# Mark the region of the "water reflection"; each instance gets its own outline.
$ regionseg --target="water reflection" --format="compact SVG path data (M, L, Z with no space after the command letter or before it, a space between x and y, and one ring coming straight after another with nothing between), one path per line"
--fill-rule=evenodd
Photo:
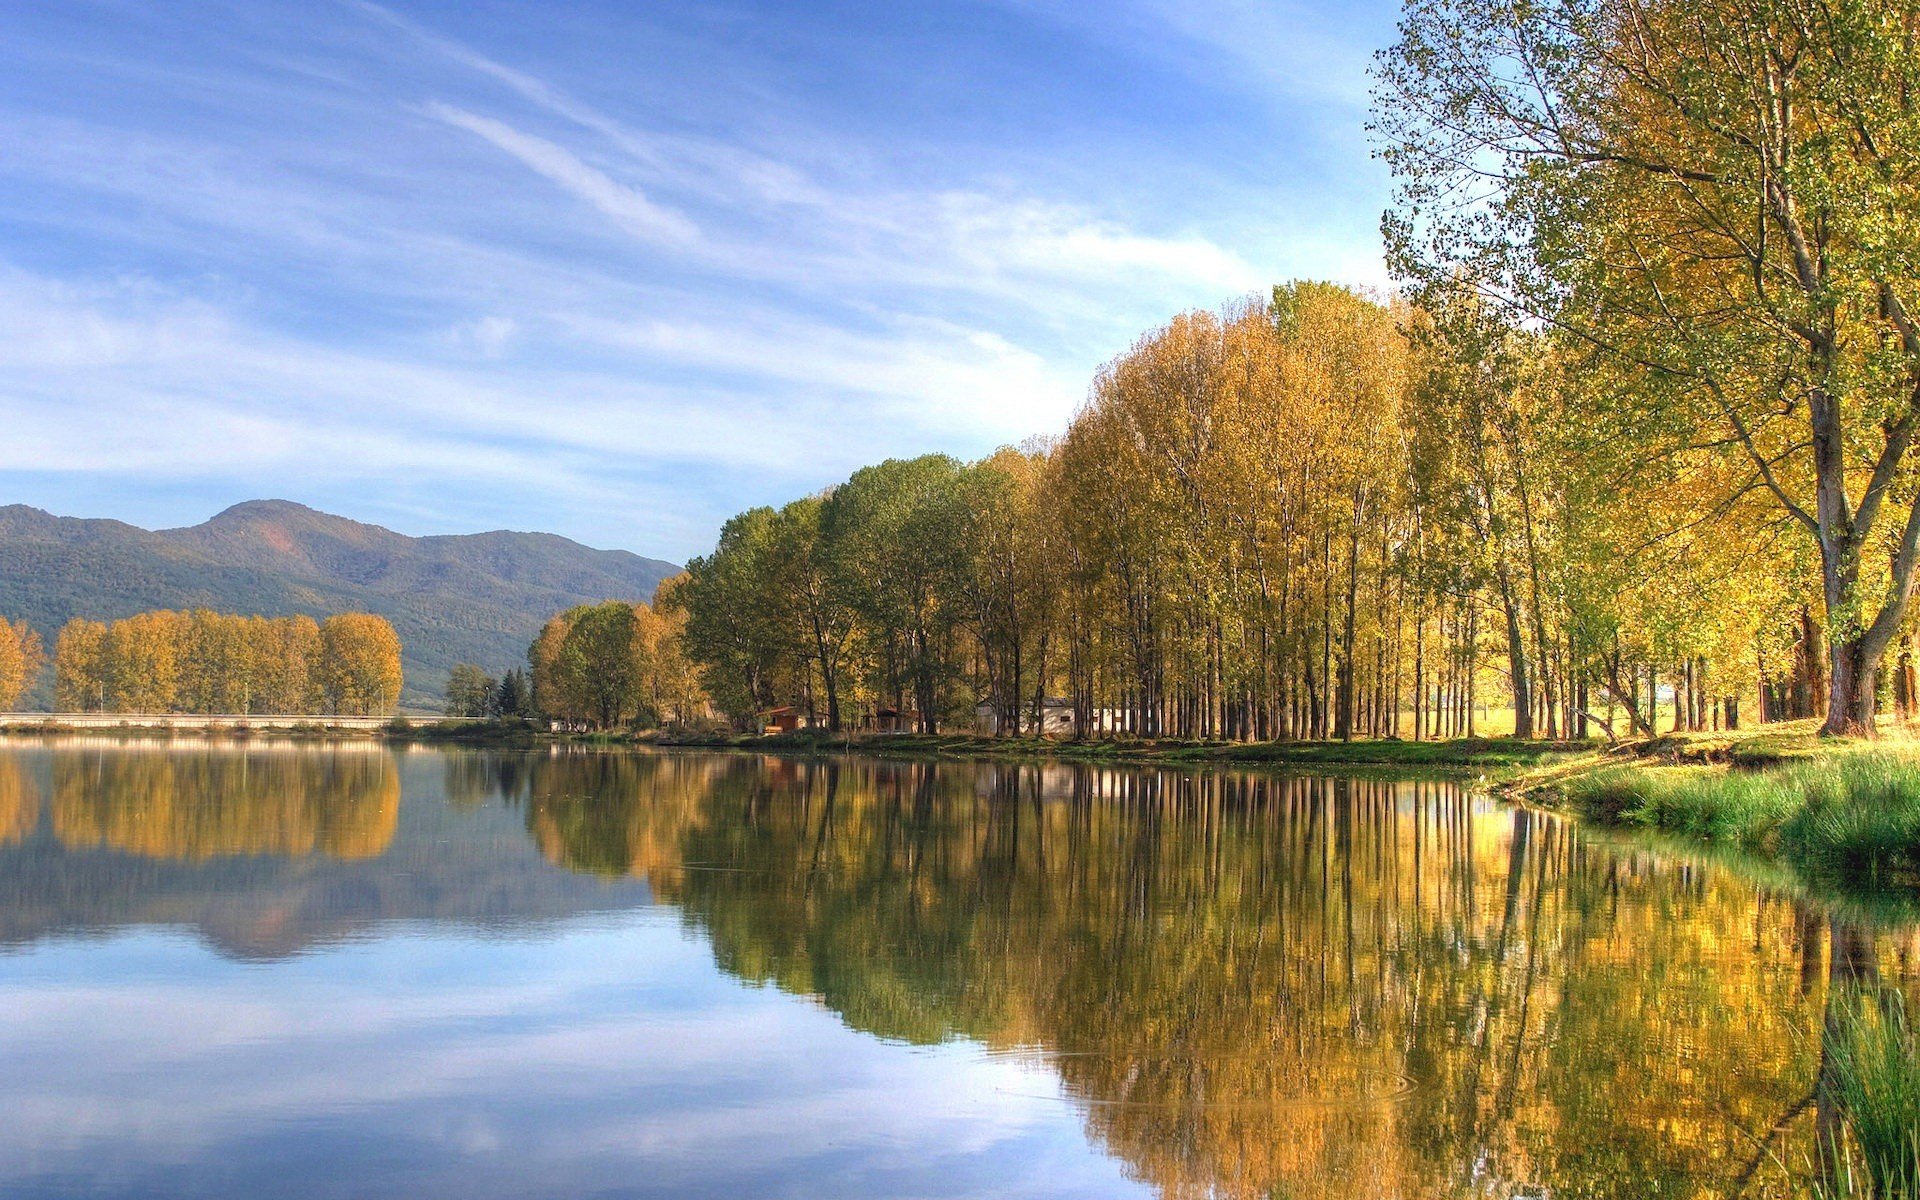
M1446 783L834 763L716 768L697 802L684 786L617 789L635 801L535 826L567 841L555 860L606 868L631 856L635 829L674 827L682 853L677 873L649 838L645 864L656 890L701 926L728 972L822 999L859 1030L917 1043L962 1036L1009 1053L1026 1049L1052 1063L1101 1140L1165 1195L1479 1195L1500 1181L1579 1195L1693 1194L1700 1186L1764 1186L1771 1154L1808 1163L1813 1123L1803 1120L1820 1051L1824 956L1835 979L1887 978L1912 985L1914 941L1824 920L1807 902L1760 892L1733 873L1590 841L1553 816L1474 801ZM589 791L559 790L549 804L570 815Z
M29 783L18 761L10 756L0 755L0 846L21 841L34 829L39 819L40 798L37 790Z
M1024 1081L994 1101L1005 1108L1057 1105L1135 1181L1160 1196L1526 1196L1789 1195L1778 1162L1807 1167L1834 1112L1820 1084L1832 999L1851 987L1915 989L1917 943L1910 927L1868 927L1735 871L1591 835L1549 815L1488 805L1452 784L1058 767L787 761L718 755L57 751L0 758L1 907L20 942L91 927L198 921L238 885L250 904L299 914L306 945L400 920L516 930L515 918L665 903L728 977L819 1002L857 1033L908 1047L955 1047ZM73 885L89 869L126 883L117 903L87 907ZM353 886L307 895L286 867L351 872ZM784 1180L790 1192L839 1195L862 1190L846 1175ZM714 1160L702 1181L722 1194L746 1165ZM871 1114L912 1151L903 1113ZM258 875L219 875L232 856L255 856ZM1001 1185L1032 1167L1000 1149ZM139 874L150 858L180 863L171 880ZM805 1078L784 1081L795 1113L810 1102ZM966 1177L986 1192L1004 1190L991 1171ZM723 1080L716 1103L742 1107ZM617 1064L645 1078L646 1058ZM953 1140L937 1123L917 1136ZM39 817L39 779L53 799Z
M529 852L519 812L495 802L458 807L443 802L441 755L397 755L373 745L215 747L200 741L173 745L91 738L78 747L0 751L0 948L142 928L189 928L226 956L251 961L279 959L421 921L505 932L538 929L579 914L643 905L650 895L639 882L594 880L554 871Z
M386 850L396 830L401 791L393 757L373 745L348 743L317 748L284 747L246 752L118 747L57 754L52 760L53 834L67 847L97 846L157 858L190 859L246 854L296 856L317 853L348 860L374 857Z

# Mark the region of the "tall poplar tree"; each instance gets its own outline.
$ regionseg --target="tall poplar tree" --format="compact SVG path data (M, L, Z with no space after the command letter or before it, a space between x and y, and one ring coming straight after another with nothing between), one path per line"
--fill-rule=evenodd
M1920 55L1914 50L1920 8L1899 0L1410 0L1396 45L1381 56L1375 131L1399 182L1397 208L1385 219L1394 267L1403 277L1431 284L1464 279L1497 304L1637 373L1595 418L1635 431L1652 416L1688 445L1714 444L1742 464L1740 487L1761 488L1816 547L1829 650L1828 733L1873 734L1877 674L1909 608L1920 551L1920 512L1908 462L1920 407Z

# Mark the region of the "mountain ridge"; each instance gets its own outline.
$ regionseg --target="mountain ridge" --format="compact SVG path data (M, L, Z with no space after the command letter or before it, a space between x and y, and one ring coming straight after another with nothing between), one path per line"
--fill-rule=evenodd
M448 668L465 660L496 672L522 663L526 646L547 616L566 607L607 599L650 600L659 583L679 570L675 564L621 550L597 550L552 533L507 530L413 536L283 499L240 501L197 525L151 530L110 518L65 517L24 504L0 505L0 615L25 619L49 641L70 618L113 619L148 609L197 607L270 616L368 610L389 618L401 636L406 677L403 705L419 708L437 705Z

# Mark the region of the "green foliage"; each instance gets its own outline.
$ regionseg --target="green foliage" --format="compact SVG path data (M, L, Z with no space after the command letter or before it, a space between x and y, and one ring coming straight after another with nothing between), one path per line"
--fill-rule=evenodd
M449 674L443 710L448 716L463 717L480 717L488 715L497 683L475 664L462 663L454 665Z
M637 619L632 605L615 601L577 610L563 644L558 665L563 688L576 697L594 717L599 728L611 728L633 718L638 701L638 685L641 666Z
M550 619L528 651L532 692L532 710L599 735L627 727L650 728L703 716L708 708L681 645L685 634L675 598L668 612L617 600L573 608ZM515 716L525 706L523 680L512 676L494 695L499 716ZM685 581L678 577L662 589L663 597L674 598Z
M1692 510L1655 533L1690 527L1700 513L1764 503L1769 511L1750 528L1787 527L1812 565L1830 642L1828 728L1833 733L1871 733L1876 703L1875 673L1910 612L1920 517L1907 460L1920 416L1920 224L1910 218L1920 194L1920 117L1911 101L1920 80L1909 0L1856 0L1833 6L1790 0L1667 0L1623 5L1582 0L1406 0L1397 43L1379 55L1373 134L1399 185L1385 224L1391 268L1426 302L1466 287L1518 323L1549 329L1608 383L1592 391L1589 418L1619 457L1658 463L1696 492Z
M1839 757L1830 763L1800 765L1786 769L1804 797L1802 808L1783 828L1784 843L1847 876L1870 877L1920 870L1920 764L1905 756L1863 753Z
M1843 1114L1848 1139L1831 1150L1834 1166L1821 1192L1824 1197L1869 1197L1873 1200L1915 1200L1920 1197L1920 1035L1910 1018L1904 996L1898 991L1857 989L1835 999L1829 1018L1828 1058L1825 1085Z
M486 715L497 719L513 719L533 716L532 690L525 671L516 668L504 673L487 698Z
M1583 812L1753 850L1782 852L1807 865L1820 867L1849 878L1870 879L1920 870L1920 762L1895 752L1853 751L1767 768L1622 765L1574 778L1565 787L1568 800Z
M943 708L942 694L960 670L954 637L962 610L956 600L968 567L969 476L958 462L942 454L888 461L858 471L830 495L820 515L826 554L838 588L861 618L869 644L869 682L874 693L899 705L904 698L920 716L926 733Z
M793 670L799 630L792 617L793 589L779 574L782 518L771 508L762 507L740 513L724 525L713 554L692 560L675 600L688 616L683 642L690 657L703 666L702 680L714 703L744 729L752 726L754 713L772 705L778 681Z

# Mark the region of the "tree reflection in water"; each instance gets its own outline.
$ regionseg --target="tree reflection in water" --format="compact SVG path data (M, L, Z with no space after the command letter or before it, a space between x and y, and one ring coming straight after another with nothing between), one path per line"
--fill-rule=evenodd
M226 747L187 752L177 748L125 746L58 753L51 758L53 834L68 848L98 847L155 858L194 859L236 855L322 855L349 860L376 857L389 846L397 825L401 788L392 757L381 748L361 743L320 747L286 746L238 751ZM0 780L0 806L4 805L5 783Z
M818 999L858 1031L914 1045L960 1038L1049 1067L1094 1139L1165 1196L1528 1196L1789 1195L1779 1162L1814 1170L1818 1132L1838 1128L1828 1072L1835 1007L1847 994L1916 988L1913 927L1837 913L1746 872L1596 835L1543 813L1495 806L1452 783L1030 765L928 764L555 750L550 753L421 755L407 786L440 769L448 813L502 832L521 862L554 883L643 878L653 899L673 905L732 976ZM57 844L201 864L236 855L353 859L355 908L334 896L314 910L327 921L520 912L542 888L499 893L513 860L479 840L467 867L406 888L454 852L440 834L395 840L402 774L392 753L371 747L146 750L123 746L50 752L44 775L0 756L0 843ZM75 905L26 849L17 849L19 894L65 913ZM293 884L274 876L234 896L251 911ZM583 911L592 897L543 900L543 911ZM316 916L276 942L307 945ZM526 854L521 826L548 864Z
M1548 814L1494 806L1449 783L1041 767L592 755L533 761L520 787L530 831L550 861L593 872L639 874L709 937L718 962L735 976L819 998L860 1031L916 1043L961 1037L1050 1062L1099 1139L1167 1196L1311 1196L1787 1194L1776 1160L1809 1167L1832 1106L1815 1098L1830 981L1914 987L1914 937L1827 919L1806 900L1756 887L1737 873L1597 839Z
M17 760L11 756L0 756L0 847L22 841L33 832L39 822L40 794Z

